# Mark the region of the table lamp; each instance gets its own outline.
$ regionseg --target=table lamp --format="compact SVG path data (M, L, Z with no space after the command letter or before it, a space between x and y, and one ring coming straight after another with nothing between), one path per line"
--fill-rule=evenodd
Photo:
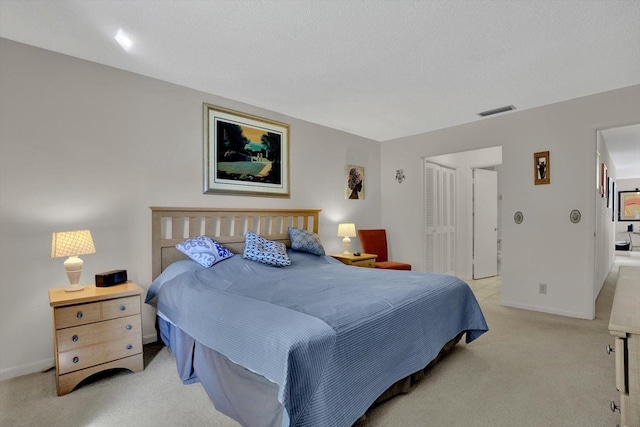
M342 244L343 242L343 254L350 254L350 245L351 241L350 237L355 237L356 235L355 228L355 224L351 223L343 223L338 225L338 231L337 235L340 237L343 237Z
M83 262L78 256L81 255L92 254L96 252L90 231L88 230L77 230L79 231L54 232L52 236L52 247L51 258L68 257L64 264L70 285L64 290L69 292L82 290L84 287L78 284L82 270Z

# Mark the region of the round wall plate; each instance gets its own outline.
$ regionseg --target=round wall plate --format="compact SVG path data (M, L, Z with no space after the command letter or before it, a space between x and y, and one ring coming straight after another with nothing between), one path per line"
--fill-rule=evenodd
M523 215L522 212L518 211L514 214L514 220L516 224L518 224L522 223L523 219Z
M570 219L573 224L580 222L581 218L581 214L579 210L573 209L570 214Z

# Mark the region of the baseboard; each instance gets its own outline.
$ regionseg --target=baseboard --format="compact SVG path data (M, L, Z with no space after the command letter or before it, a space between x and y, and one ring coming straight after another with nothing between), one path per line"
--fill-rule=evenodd
M151 334L145 335L143 337L143 344L147 344L152 343L157 341L157 334L153 333L155 334Z
M2 381L21 376L45 371L55 367L55 363L54 358L49 358L43 360L22 365L10 368L0 370L0 381Z
M541 312L549 314L557 315L574 318L590 320L593 320L593 317L585 315L584 313L566 311L553 309L546 307L524 304L516 302L501 300L500 305L508 307L522 309L532 311Z

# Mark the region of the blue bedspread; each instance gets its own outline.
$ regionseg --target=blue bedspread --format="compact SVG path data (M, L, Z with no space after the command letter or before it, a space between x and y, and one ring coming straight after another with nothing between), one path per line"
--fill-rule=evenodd
M467 331L466 341L471 342L488 329L479 305L467 284L454 277L436 274L348 267L331 258L290 251L292 265L285 268L272 267L235 256L206 269L190 261L182 261L166 270L169 280L161 275L150 288L147 301L157 296L157 309L173 323L200 343L217 351L236 363L264 376L279 386L279 400L286 409L292 426L351 426L383 391L395 382L423 368L436 357L443 345L463 331Z

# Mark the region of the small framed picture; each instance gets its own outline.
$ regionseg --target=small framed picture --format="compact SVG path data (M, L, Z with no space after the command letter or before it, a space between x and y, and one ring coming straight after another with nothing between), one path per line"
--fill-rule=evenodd
M534 153L534 181L535 185L550 184L550 166L549 151L540 152Z
M605 163L603 163L605 162L601 163L601 182L600 193L602 198L605 198L607 195L607 185L608 173L608 169Z
M364 200L364 167L360 166L352 165L347 165L346 172L345 199Z

